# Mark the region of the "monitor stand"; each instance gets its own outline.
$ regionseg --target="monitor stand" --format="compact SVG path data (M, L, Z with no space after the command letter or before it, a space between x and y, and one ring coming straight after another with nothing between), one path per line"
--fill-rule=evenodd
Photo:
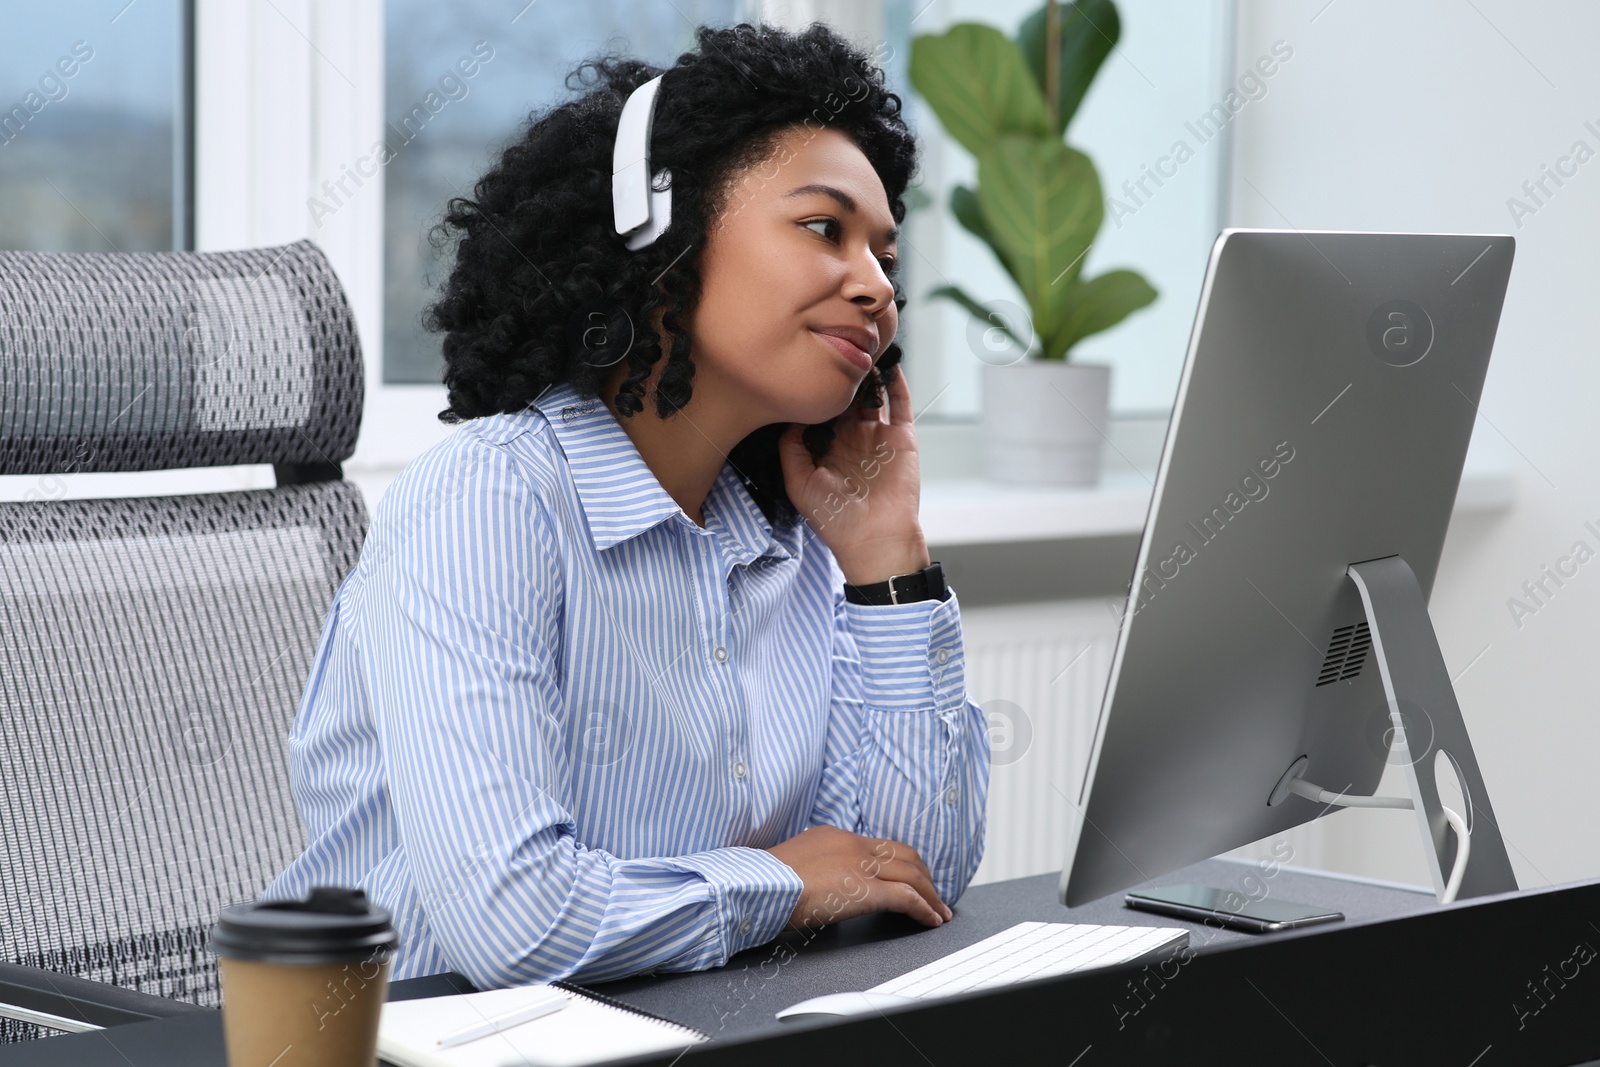
M1407 752L1406 768L1412 801L1380 806L1411 806L1415 811L1435 889L1442 901L1455 862L1456 840L1440 801L1435 753L1442 751L1453 765L1468 810L1461 812L1471 835L1467 863L1455 900L1517 890L1518 886L1468 736L1419 583L1409 565L1398 554L1349 565L1347 574L1360 593L1395 732L1395 745L1402 745L1407 738L1433 738L1427 752ZM1305 783L1295 784L1309 762L1302 756L1286 773L1268 802L1275 804L1294 792L1305 795Z

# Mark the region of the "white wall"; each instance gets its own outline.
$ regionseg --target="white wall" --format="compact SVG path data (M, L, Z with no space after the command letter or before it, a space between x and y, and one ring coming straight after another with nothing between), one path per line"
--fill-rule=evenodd
M1600 645L1600 562L1585 566L1518 627L1506 602L1581 539L1600 549L1583 522L1600 519L1600 450L1593 434L1600 381L1595 339L1600 322L1594 291L1600 282L1600 157L1585 164L1532 215L1514 220L1506 202L1581 141L1600 153L1600 73L1592 53L1600 34L1600 6L1581 0L1292 0L1239 0L1236 54L1242 62L1283 38L1296 50L1267 97L1236 118L1229 219L1238 226L1511 233L1518 247L1474 439L1488 437L1508 454L1519 478L1518 506L1505 515L1457 521L1448 535L1431 605L1445 659L1457 681L1459 698L1519 882L1525 886L1600 876L1600 799L1593 786L1600 744L1596 645ZM1319 855L1330 866L1426 884L1410 813L1343 812L1331 818Z

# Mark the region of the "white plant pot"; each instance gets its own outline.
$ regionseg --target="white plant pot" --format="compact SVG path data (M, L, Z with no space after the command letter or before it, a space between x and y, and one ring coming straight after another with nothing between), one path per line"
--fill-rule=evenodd
M1111 367L1106 365L1036 360L1025 360L1008 366L985 364L981 372L981 429L987 478L1005 483L1068 486L1098 485L1107 418Z

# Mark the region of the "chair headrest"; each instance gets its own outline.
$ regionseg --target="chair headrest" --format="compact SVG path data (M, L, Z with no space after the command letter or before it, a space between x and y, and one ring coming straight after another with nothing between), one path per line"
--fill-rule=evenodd
M286 245L230 252L76 253L0 251L0 475L151 470L224 465L341 463L352 454L359 431L364 395L363 365L354 320L340 283L323 253L308 239Z

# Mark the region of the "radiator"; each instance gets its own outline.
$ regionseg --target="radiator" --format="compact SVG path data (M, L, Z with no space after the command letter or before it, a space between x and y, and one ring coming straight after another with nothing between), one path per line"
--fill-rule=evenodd
M1081 787L1104 689L1109 675L1120 603L1107 600L1075 600L1026 605L962 609L968 691L988 713L992 753L985 855L972 884L1061 870L1064 861L1069 813Z

